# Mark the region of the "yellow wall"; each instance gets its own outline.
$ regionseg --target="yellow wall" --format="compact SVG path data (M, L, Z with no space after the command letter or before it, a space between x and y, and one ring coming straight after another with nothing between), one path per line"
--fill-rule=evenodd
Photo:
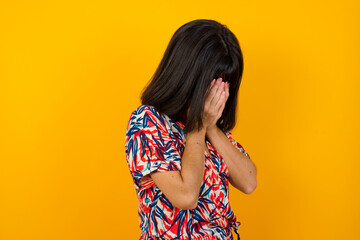
M0 1L0 240L18 240L139 239L136 193L126 162L124 148L125 128L130 112L138 106L140 91L153 74L172 35L183 23L199 18L215 19L225 24L237 35L244 54L245 63L244 76L240 91L238 122L233 134L249 153L258 168L258 188L249 196L230 187L230 199L232 207L242 225L239 230L243 239L295 240L299 239L360 239L360 163L360 96L360 61L359 0L328 1L311 1L262 0L258 1L184 1L176 3L172 1L56 1Z

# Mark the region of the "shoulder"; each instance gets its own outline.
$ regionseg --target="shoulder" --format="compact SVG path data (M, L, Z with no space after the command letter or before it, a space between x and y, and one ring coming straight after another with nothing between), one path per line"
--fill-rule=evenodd
M157 109L156 107L148 105L141 105L135 109L132 113L132 114L140 116L143 115L150 115L161 118L160 117L160 113Z
M135 109L130 115L127 126L127 130L128 132L134 130L134 128L137 130L151 128L161 128L164 124L165 126L165 120L164 118L156 108L157 107L146 105L141 105Z

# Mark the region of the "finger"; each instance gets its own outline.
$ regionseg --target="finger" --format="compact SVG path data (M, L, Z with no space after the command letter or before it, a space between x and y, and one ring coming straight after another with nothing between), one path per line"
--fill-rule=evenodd
M226 97L222 97L220 98L224 101L220 101L219 107L216 112L216 121L220 118L223 112L224 106L225 108L225 103L224 98Z
M226 101L228 99L229 95L229 89L230 83L226 82L225 92L226 94Z
M215 106L219 100L222 93L223 91L224 93L224 87L225 83L223 82L221 82L219 87L216 90L216 92L212 99L210 103L210 105Z
M219 100L216 102L214 107L216 112L218 112L221 106L225 101L225 91L222 91L219 97Z
M226 102L224 101L221 105L217 115L217 119L219 119L221 116L225 107Z
M214 92L213 87L216 82L216 79L213 79L211 82L210 86L207 91L205 101L205 109L209 109L208 108L210 104L211 98L212 100L214 93L213 94L213 90Z
M221 86L221 78L220 78L216 80L215 80L213 85L207 98L206 101L209 105L212 105L213 103L214 98L216 95L218 91L220 86Z
M217 78L214 84L217 84L219 87L222 82L222 78L218 78L218 80Z
M214 82L214 79L210 89L210 92L207 98L207 101L211 102L211 101L215 95L219 86L219 80L215 80Z

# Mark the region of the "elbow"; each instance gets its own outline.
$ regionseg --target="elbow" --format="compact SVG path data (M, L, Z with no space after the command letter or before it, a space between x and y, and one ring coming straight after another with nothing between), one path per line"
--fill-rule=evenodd
M249 185L248 186L245 190L244 193L249 195L250 194L256 189L257 185L257 181L255 179L255 182L253 184Z
M255 171L254 171L255 173L253 177L251 182L249 183L245 189L244 193L249 195L250 194L256 189L257 185L257 181L256 177L257 173L257 169L255 165Z

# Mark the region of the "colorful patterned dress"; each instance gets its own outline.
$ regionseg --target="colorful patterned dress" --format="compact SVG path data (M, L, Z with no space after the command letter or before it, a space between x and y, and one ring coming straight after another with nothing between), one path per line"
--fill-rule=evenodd
M205 168L203 180L197 205L195 209L185 210L174 207L152 180L149 173L155 172L181 170L181 157L185 146L186 136L183 130L185 126L180 122L174 122L166 114L161 114L152 106L142 105L132 112L128 122L125 143L127 161L138 198L138 210L141 233L140 240L184 239L215 240L233 239L231 229L239 236L237 230L241 223L236 221L236 217L229 204L229 173L224 161L209 141L206 141L211 157L205 152ZM230 132L224 133L236 148L244 154L249 157L241 145L233 139Z

